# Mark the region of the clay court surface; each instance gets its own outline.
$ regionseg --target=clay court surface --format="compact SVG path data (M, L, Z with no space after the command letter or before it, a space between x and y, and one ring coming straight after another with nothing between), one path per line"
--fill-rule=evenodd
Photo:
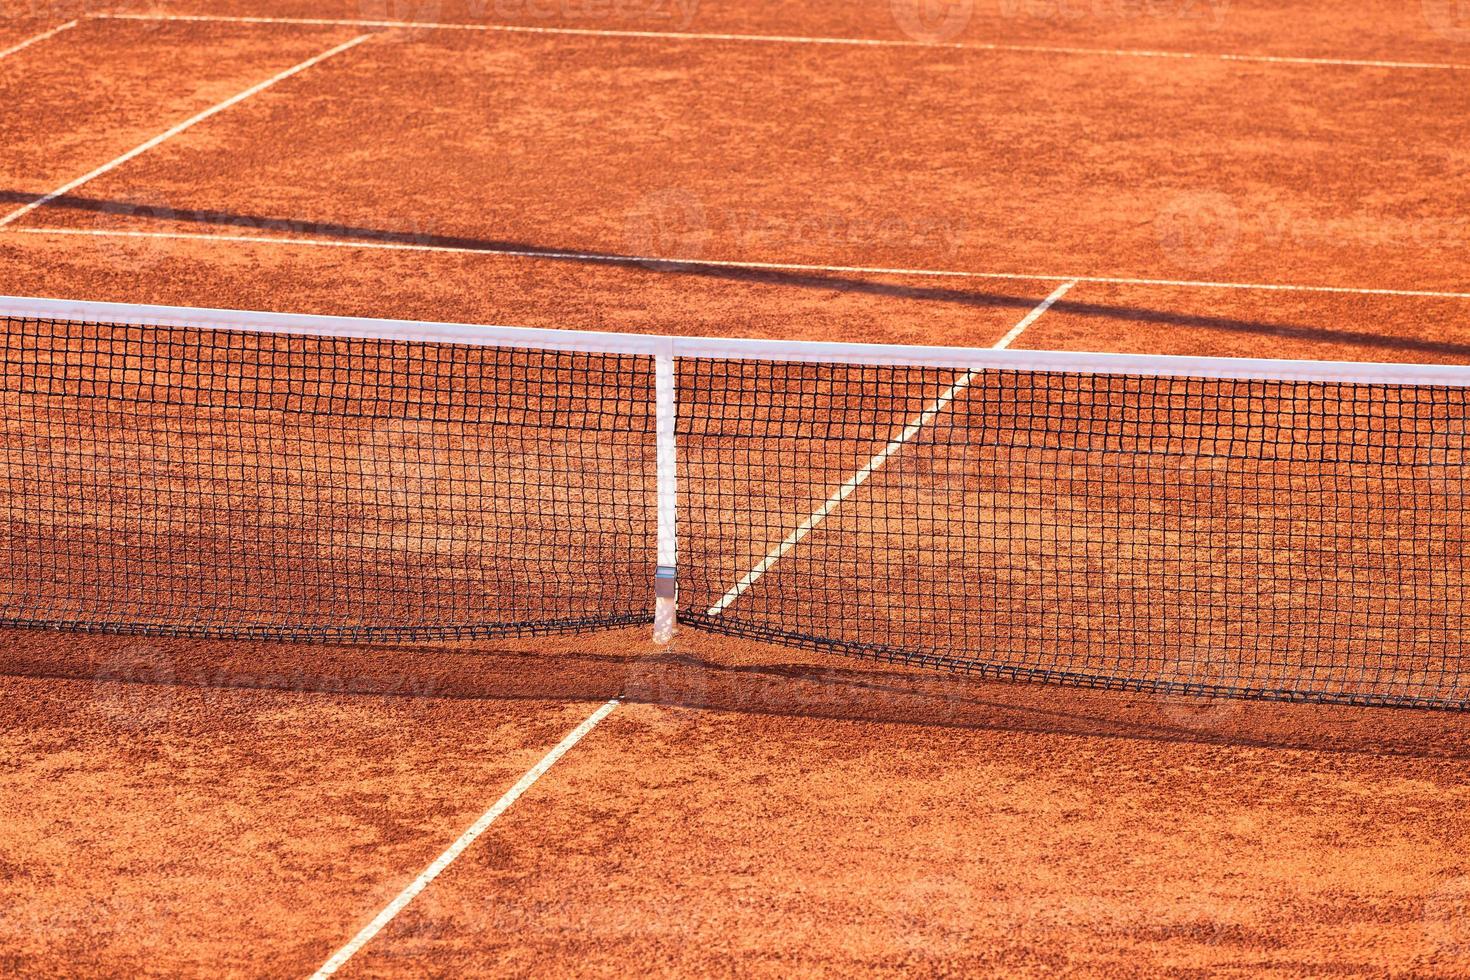
M677 335L1447 364L1470 364L1469 9L1462 3L1168 3L750 4L725 1L240 3L29 4L0 19L0 294ZM429 975L704 974L1465 975L1470 967L1470 716L1453 712L1244 701L996 682L686 630L662 648L642 626L569 636L347 645L0 632L0 969L19 975Z

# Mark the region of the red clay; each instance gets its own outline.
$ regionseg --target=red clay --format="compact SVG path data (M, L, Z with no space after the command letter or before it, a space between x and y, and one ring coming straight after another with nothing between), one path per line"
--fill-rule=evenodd
M650 973L1342 973L1460 975L1470 970L1466 715L1163 698L973 681L686 633L664 653L633 631L583 637L391 649L146 641L13 632L1 636L0 968L26 975L223 972L300 975L316 968L576 724L610 696L625 701L348 967L371 975ZM1109 57L392 31L234 108L28 216L21 228L291 237L294 244L0 233L1 293L678 333L989 345L1058 283L823 272L741 272L482 254L506 247L844 265L1466 291L1463 72ZM17 203L74 179L183 119L357 33L351 28L97 22L0 60L0 171ZM1465 300L1081 284L1023 335L1018 346L1465 363ZM956 40L1470 62L1470 24L1448 3L1081 5L988 2L918 25ZM909 6L699 4L698 9L438 4L319 4L173 3L166 10L901 38L914 32ZM0 23L0 49L80 11Z
M43 927L6 940L11 963L30 972L188 972L204 964L299 975L324 959L598 701L619 693L626 701L367 950L357 967L373 975L646 971L667 973L1082 971L1094 974L1211 970L1453 973L1463 968L1465 721L1461 715L1170 699L969 681L686 634L665 654L651 651L641 630L581 638L393 648L308 648L10 634L7 726L22 737L10 755L6 853L26 856L8 880L10 919Z

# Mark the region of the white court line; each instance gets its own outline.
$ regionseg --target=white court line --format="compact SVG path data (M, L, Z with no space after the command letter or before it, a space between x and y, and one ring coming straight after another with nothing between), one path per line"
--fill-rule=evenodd
M22 41L9 48L0 51L0 59L5 58L39 42L55 36L78 25L79 20L73 20Z
M403 243L230 234L139 231L45 227L8 228L8 232L17 234L194 240L306 247L350 248L477 255L627 265L664 265L702 268L815 273L833 273L901 277L924 277L1151 286L1185 288L1470 300L1470 292L1382 288L1311 284L1262 283L1062 274L831 265L719 260L556 251L545 251Z
M182 122L96 169L26 204L0 219L0 228L4 228L30 212L133 159L193 126L287 78L299 73L329 58L371 38L372 34L364 34L304 61Z
M719 615L868 479L896 452L915 436L979 376L979 372L967 371L931 405L910 421L903 431L844 483L816 510L791 532L706 611L709 616ZM1004 350L1077 283L1068 281L1056 289L992 346L996 350Z
M638 38L684 41L735 42L893 48L914 48L1132 58L1151 58L1230 61L1272 64L1423 70L1470 71L1470 63L1405 61L1347 58L1280 56L1117 48L1110 49L1069 46L975 42L950 42L897 39L629 30L350 19L247 17L234 16L101 13L92 15L99 19L215 22L257 24L396 28L618 38Z
M312 976L312 980L331 976L368 943L441 873L454 861L562 757L616 708L621 702L615 698L602 705L569 734L531 769L467 830L406 887L366 926L351 940L328 959Z

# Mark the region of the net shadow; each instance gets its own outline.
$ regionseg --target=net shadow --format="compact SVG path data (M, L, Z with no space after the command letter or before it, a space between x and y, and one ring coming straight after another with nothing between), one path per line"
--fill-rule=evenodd
M88 686L76 694L113 685L203 688L224 692L290 692L315 697L577 702L619 698L628 704L784 718L953 730L1113 739L1160 744L1211 744L1342 754L1454 760L1470 759L1470 714L1187 698L978 680L710 635L682 634L670 649L655 648L644 629L622 629L587 635L455 644L305 645L274 642L151 638L0 629L0 675Z
M658 262L622 254L520 241L389 229L333 222L314 222L233 211L173 210L158 215L156 206L122 200L65 195L48 202L45 206L89 213L127 215L143 212L174 223L291 234L306 234L338 240L426 246L490 252L519 251L549 261L587 265L634 265L663 274L878 296L892 299L1027 311L1035 307L1038 297L990 290L898 284L845 274L721 267L672 261ZM1368 330L1343 330L1306 324L1186 312L1129 304L1115 304L1063 299L1051 305L1053 313L1286 339L1309 343L1354 344L1367 349L1462 358L1470 357L1470 343L1384 335ZM35 194L10 190L0 192L0 203L29 203Z

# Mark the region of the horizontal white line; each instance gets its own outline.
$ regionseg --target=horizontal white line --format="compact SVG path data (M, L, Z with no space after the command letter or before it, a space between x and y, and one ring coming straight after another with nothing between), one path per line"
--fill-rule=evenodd
M858 38L605 29L354 19L243 17L234 16L101 13L91 16L107 19L283 25L398 28L617 38L639 38L683 41L738 42L896 48L916 48L1107 57L1215 60L1271 64L1382 68L1386 69L1470 71L1470 63L1405 61L1350 58L1308 57L1136 49L974 42L949 42L906 39Z
M615 709L620 704L616 698L602 705L569 734L530 770L448 848L402 891L361 931L322 965L312 976L312 980L321 980L332 975L344 965L372 939L503 814L563 756Z
M0 296L0 317L191 327L270 333L295 333L334 337L456 343L473 345L652 356L891 366L937 367L966 370L1001 370L1201 378L1470 386L1470 366L1231 358L820 342L673 336L399 320Z
M1186 288L1290 292L1470 300L1470 292L1306 284L1262 283L1060 274L785 263L646 256L566 251L549 251L333 239L294 238L255 235L34 227L5 229L10 233L193 240L307 247L348 248L462 254L629 265L664 265L702 268L814 273L836 273L904 277L961 278L1045 282L1069 282Z
M73 20L26 39L10 47L0 51L0 59L5 58L44 40L48 39L77 26L79 20Z
M9 225L32 211L141 155L171 138L254 95L368 39L374 35L364 34L321 53L275 75L185 120L86 174L40 196L0 218L0 228Z

